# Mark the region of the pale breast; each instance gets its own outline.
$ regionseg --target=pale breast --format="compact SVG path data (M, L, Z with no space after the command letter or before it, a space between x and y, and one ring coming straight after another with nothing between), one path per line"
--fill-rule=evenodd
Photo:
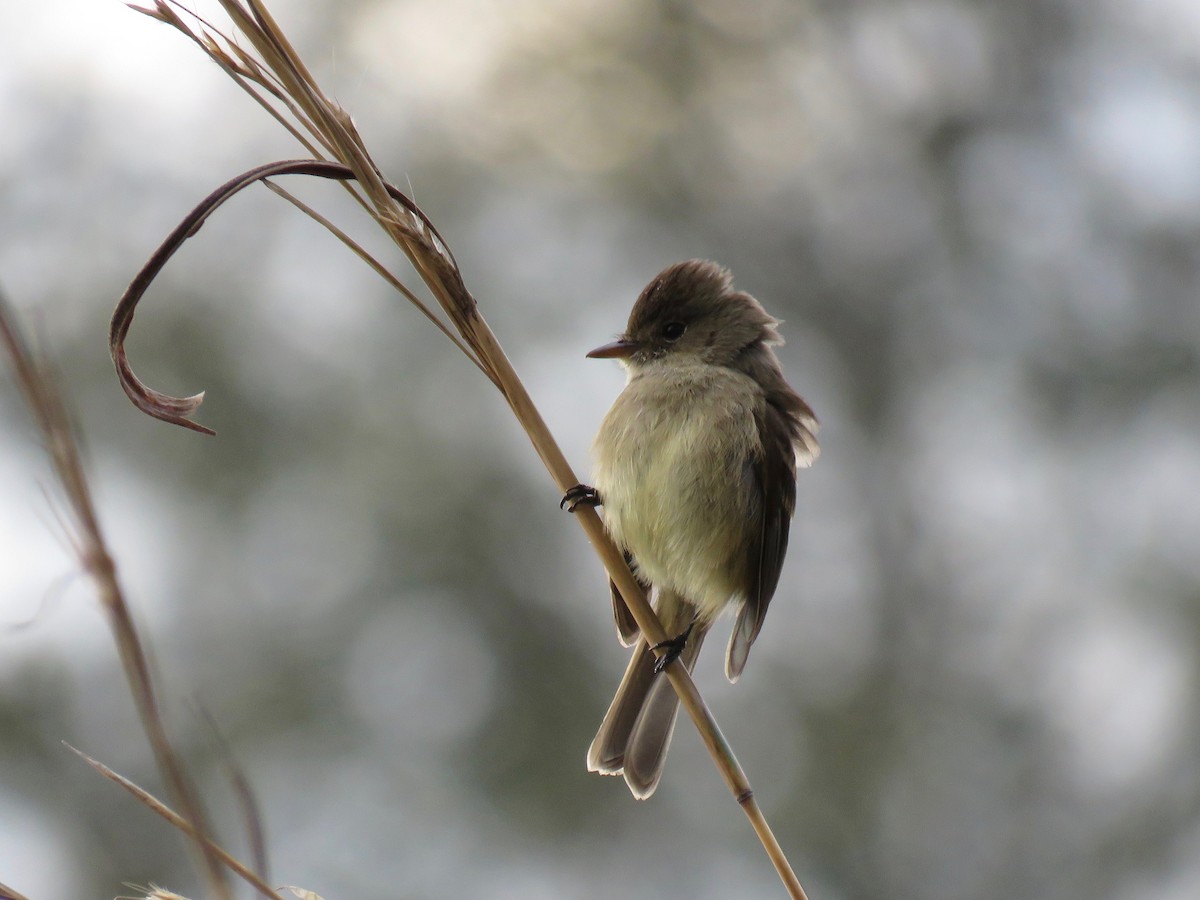
M693 366L649 366L633 377L604 420L593 447L595 462L594 482L603 499L605 523L616 542L633 553L640 572L656 586L671 588L697 605L705 616L713 619L745 583L749 546L760 525L760 501L748 462L760 445L754 417L763 402L762 392L749 377L726 368L698 364Z

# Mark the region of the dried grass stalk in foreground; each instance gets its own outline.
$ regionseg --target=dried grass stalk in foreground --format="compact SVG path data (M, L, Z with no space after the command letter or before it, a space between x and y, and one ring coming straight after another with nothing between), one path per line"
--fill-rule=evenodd
M223 863L207 841L208 828L203 808L181 760L170 743L154 689L148 661L126 601L98 519L69 413L51 372L29 349L4 298L0 295L0 342L8 355L17 384L46 443L46 449L70 510L68 537L81 564L94 583L111 628L129 688L162 777L189 822L194 840L188 843L197 853L213 897L232 898Z
M188 900L188 898L158 886L152 884L143 889L133 886L136 889L142 892L143 896L135 898L117 898L117 900Z
M198 843L203 844L212 856L256 889L264 896L279 900L279 896L260 876L198 830L188 819L172 810L151 794L98 761L72 746L64 742L65 746L100 774L127 790L147 807Z
M346 173L334 175L334 168L301 172L302 162L284 163L288 172L340 178L355 199L400 248L437 301L442 317L425 306L395 278L388 279L448 336L478 366L503 395L562 493L579 483L486 321L482 318L447 245L423 213L399 191L385 182L348 114L324 94L266 8L256 0L219 0L237 32L253 49L253 53L179 5L157 0L152 8L133 7L183 32L318 158L333 157ZM132 374L123 347L137 302L171 254L227 196L268 175L255 169L218 190L172 233L139 274L116 309L110 336L113 356L123 387L136 404L151 415L199 431L212 432L191 420L204 394L179 399L150 389ZM797 878L765 820L746 777L683 665L672 663L665 671L731 790L751 822L792 897L805 897ZM655 645L668 637L594 510L581 507L576 517L624 597L646 641ZM378 272L386 268L369 259Z

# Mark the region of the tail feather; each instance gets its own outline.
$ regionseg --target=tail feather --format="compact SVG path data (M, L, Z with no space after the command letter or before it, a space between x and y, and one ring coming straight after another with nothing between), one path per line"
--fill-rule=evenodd
M612 703L589 750L587 760L589 770L611 775L622 774L635 798L644 799L652 795L660 780L678 712L678 698L668 679L654 675L655 655L644 641L639 641ZM659 603L659 615L668 634L672 636L682 632L693 620L695 612L691 605L672 595L665 595ZM693 668L709 626L699 621L689 637L680 658L690 672Z
M617 775L623 772L626 749L638 717L649 694L656 677L653 672L655 656L644 641L639 641L613 700L597 733L588 751L587 762L589 771L610 775Z
M624 764L624 778L636 798L645 799L653 794L662 775L678 712L679 698L666 675L655 679L645 699L627 743ZM697 627L691 634L680 658L690 673L693 669L707 630Z

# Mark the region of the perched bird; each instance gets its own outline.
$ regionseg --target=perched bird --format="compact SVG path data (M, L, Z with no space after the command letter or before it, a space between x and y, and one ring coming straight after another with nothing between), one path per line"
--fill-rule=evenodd
M627 370L627 384L606 416L593 443L594 487L578 486L567 493L563 503L603 505L606 530L621 549L642 586L652 593L655 610L671 640L669 659L679 656L690 672L709 629L727 605L737 610L726 659L726 675L733 682L740 676L778 583L795 502L795 467L811 465L818 453L817 420L808 404L786 383L772 345L782 343L774 320L752 296L734 289L729 271L709 261L691 260L666 268L640 293L621 337L586 354L593 358L617 358ZM616 586L610 583L616 625L624 645L638 644L613 701L587 754L588 770L623 776L636 798L648 798L658 786L677 715L679 701L668 679L655 677L661 665L639 631Z

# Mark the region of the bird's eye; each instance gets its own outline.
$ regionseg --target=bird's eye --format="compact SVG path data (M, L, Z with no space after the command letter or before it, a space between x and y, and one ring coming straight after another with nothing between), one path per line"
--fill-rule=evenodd
M662 333L663 338L669 342L677 341L684 334L686 327L683 323L675 322L671 322L664 326Z

